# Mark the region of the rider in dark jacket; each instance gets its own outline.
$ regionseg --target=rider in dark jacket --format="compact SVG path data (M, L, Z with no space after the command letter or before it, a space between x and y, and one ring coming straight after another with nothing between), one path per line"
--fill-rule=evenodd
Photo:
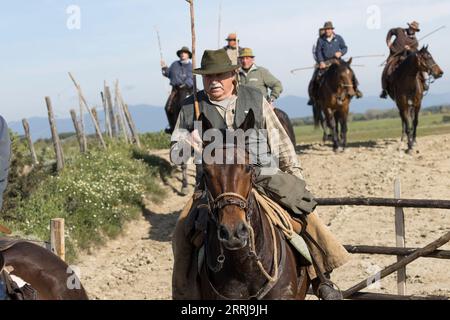
M387 91L389 79L390 76L400 62L404 60L409 54L417 51L419 47L419 43L416 36L416 32L420 32L419 23L415 21L408 24L409 28L394 28L389 31L387 35L386 42L387 45L390 50L390 54L387 60L382 77L382 92L379 98L386 99L388 95ZM425 90L428 90L426 83L424 80ZM428 75L424 75L424 79L428 78ZM391 41L395 35L395 41Z

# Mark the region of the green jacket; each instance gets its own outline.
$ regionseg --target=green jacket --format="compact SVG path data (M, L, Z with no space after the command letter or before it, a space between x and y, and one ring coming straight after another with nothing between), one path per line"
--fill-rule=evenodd
M241 68L239 71L240 84L254 87L261 91L262 93L269 101L278 99L282 92L283 88L281 82L276 78L266 69L262 67L257 66L254 64L247 73Z

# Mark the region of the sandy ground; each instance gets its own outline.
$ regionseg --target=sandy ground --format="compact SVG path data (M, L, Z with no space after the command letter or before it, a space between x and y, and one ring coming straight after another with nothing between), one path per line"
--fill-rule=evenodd
M450 199L450 134L419 139L418 147L413 155L404 154L404 145L398 140L385 140L352 144L344 153L334 154L329 147L316 144L297 147L309 188L319 197L375 196L380 197L393 197L394 179L400 177L403 198ZM173 259L171 247L171 235L178 214L187 200L176 192L182 186L178 177L163 184L170 195L163 204L147 203L146 210L141 218L128 224L120 238L108 242L106 246L95 250L95 254L82 254L79 264L82 280L91 298L100 299L171 299L171 275ZM322 218L344 244L395 246L394 208L344 207L319 207L318 211ZM450 264L448 260L420 259L407 267L407 293L419 295L450 295ZM405 209L406 243L407 247L421 247L433 241L450 230L450 210ZM333 280L344 290L371 275L378 270L396 261L395 257L360 255L354 255L351 262L333 273ZM378 287L368 290L373 292L396 293L396 275L391 275L381 281ZM160 156L167 157L167 152L159 152ZM191 183L193 179L193 172L190 168ZM445 245L444 249L450 249L450 245Z

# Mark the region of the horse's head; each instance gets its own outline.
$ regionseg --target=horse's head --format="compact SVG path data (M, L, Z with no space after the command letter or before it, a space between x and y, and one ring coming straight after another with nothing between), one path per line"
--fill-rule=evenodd
M331 68L336 78L339 87L340 87L346 92L349 97L354 97L356 94L355 89L353 83L353 72L350 67L352 62L352 57L347 62L343 60L337 60L333 67Z
M252 165L250 164L249 155L245 147L245 142L241 144L234 142L230 144L226 137L231 132L221 131L214 133L214 141L205 144L203 155L203 173L205 186L208 194L211 216L210 218L216 225L218 233L218 239L227 250L238 250L243 248L248 244L250 228L249 222L251 213L252 201L252 195L251 191L254 177L254 170ZM251 109L248 115L238 131L243 132L254 128L255 120L253 112ZM208 134L208 130L214 130L210 122L203 116L201 116L204 134Z
M435 61L428 49L428 46L424 46L421 50L419 50L417 54L418 58L419 67L422 72L427 72L431 74L435 79L441 78L442 77L444 73L443 71Z

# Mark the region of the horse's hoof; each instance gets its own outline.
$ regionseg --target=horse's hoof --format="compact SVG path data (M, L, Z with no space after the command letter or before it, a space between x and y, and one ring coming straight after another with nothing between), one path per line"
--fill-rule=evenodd
M413 149L411 148L406 150L406 154L411 155L412 155L413 151Z

